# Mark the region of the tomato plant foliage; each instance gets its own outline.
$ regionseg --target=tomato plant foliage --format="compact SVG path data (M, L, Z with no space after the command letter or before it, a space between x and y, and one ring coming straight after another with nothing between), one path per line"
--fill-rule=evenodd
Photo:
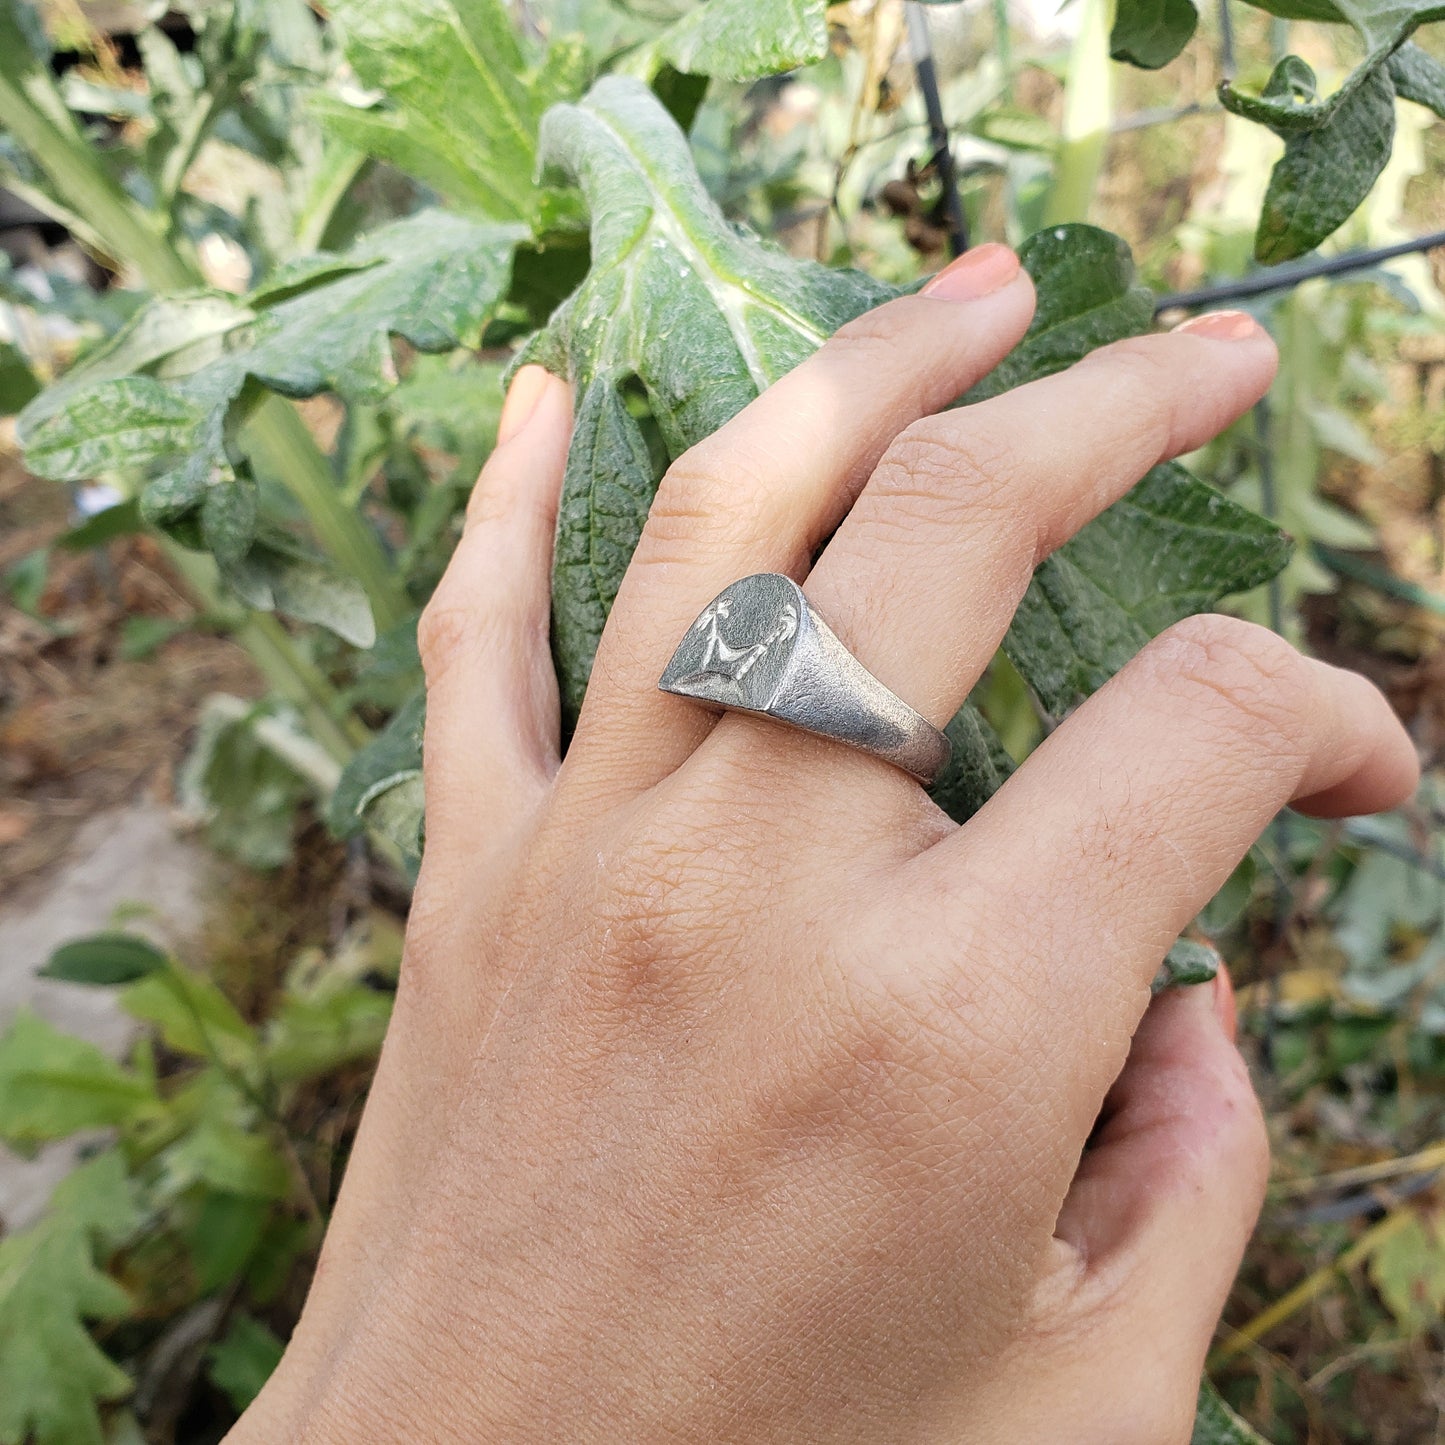
M504 0L335 0L324 27L300 0L183 5L196 42L185 55L155 26L138 39L147 85L132 90L56 73L43 25L25 0L0 0L0 177L133 280L104 297L58 285L42 298L0 270L6 300L64 312L87 340L73 366L38 392L18 356L21 442L36 473L73 484L103 477L128 499L92 528L96 538L144 525L161 538L204 611L233 629L267 675L274 696L252 710L230 700L189 775L214 782L244 755L246 786L207 805L237 816L214 833L271 862L295 796L312 792L339 834L371 829L411 863L422 846L421 752L424 706L413 631L453 543L467 487L491 442L505 368L534 360L572 382L576 414L556 541L552 633L567 726L580 714L599 637L665 469L853 318L909 286L791 254L726 213L687 130L702 93L820 61L830 42L825 0L680 0L650 17L603 0L571 7L539 37L514 25ZM0 1135L28 1146L86 1127L119 1128L126 1167L99 1210L100 1161L75 1176L45 1222L0 1249L0 1442L100 1439L97 1405L124 1392L124 1375L83 1337L85 1321L124 1315L127 1298L99 1268L135 1227L132 1193L183 1219L199 1291L229 1288L256 1265L294 1183L267 1100L376 1047L386 1009L363 989L287 993L280 1017L259 1032L211 985L136 941L110 937L56 956L52 974L83 986L124 986L124 1006L188 1066L180 1085L159 1081L143 1055L121 1065L25 1016L0 1041ZM1273 577L1290 555L1286 536L1175 463L1159 467L1038 569L1002 649L1047 724L1077 705L1163 627ZM1286 55L1255 85L1223 84L1222 104L1283 138L1255 236L1258 259L1279 261L1318 246L1357 208L1390 157L1397 97L1445 114L1445 70L1410 37L1445 8L1404 0L1253 0L1270 13L1349 27L1363 54L1343 83L1327 95L1304 60ZM1073 223L1040 230L1019 246L1039 296L1035 320L1016 351L957 405L965 407L1070 365L1095 348L1151 329L1155 304L1122 240ZM955 756L934 797L963 821L1007 778L1015 760L974 700L949 725ZM1199 23L1193 0L1118 0L1110 46L1117 60L1158 69L1178 56ZM209 144L244 153L280 179L230 212L189 188L193 164ZM214 1354L219 1384L240 1406L274 1359L275 1339L242 1314ZM243 254L248 289L226 293L208 282L202 257L218 235ZM291 402L324 394L340 405L341 429L324 451ZM1196 1440L1208 1445L1257 1439L1206 1393ZM12 1382L4 1344L42 1293L53 1301Z

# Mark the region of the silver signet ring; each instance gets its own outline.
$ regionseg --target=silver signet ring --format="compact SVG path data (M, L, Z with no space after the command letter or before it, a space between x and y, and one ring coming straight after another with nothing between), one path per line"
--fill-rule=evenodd
M929 786L947 763L951 749L949 739L874 677L845 647L809 603L798 583L781 574L763 573L734 581L707 606L688 630L659 680L659 689L718 707L768 717L804 731L836 740L888 761Z

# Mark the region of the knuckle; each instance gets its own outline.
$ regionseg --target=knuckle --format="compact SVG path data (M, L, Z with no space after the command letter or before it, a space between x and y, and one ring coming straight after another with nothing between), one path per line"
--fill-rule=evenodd
M417 645L428 687L435 687L462 657L486 651L499 627L498 610L474 589L462 586L455 578L456 560L434 593L417 621Z
M1162 338L1155 336L1141 336L1121 339L1088 354L1078 365L1087 369L1102 368L1109 371L1116 394L1112 403L1120 408L1120 414L1131 416L1133 428L1154 455L1165 456L1174 450L1175 412L1180 396L1181 373L1168 348L1158 344Z
M756 535L761 522L760 511L775 490L767 481L770 472L768 460L742 430L725 429L689 450L670 467L655 493L636 555L639 563L670 562L695 557L699 548L722 547Z
M583 952L578 977L587 996L606 1010L634 1016L639 1012L688 1011L694 994L711 987L716 960L729 956L742 942L735 913L728 905L737 887L737 870L720 849L719 831L672 815L665 810L649 809L633 820L598 858L598 885L591 902L590 944Z
M877 499L891 507L920 505L934 518L974 521L989 517L1001 517L1018 526L1026 514L1012 445L975 419L965 426L955 417L934 417L912 424L898 436L886 454L872 488Z
M434 687L467 645L473 633L472 609L460 605L452 599L444 581L423 611L418 623L417 635L418 649L428 685Z
M1168 629L1153 645L1164 670L1172 676L1175 687L1223 713L1225 727L1260 739L1274 752L1288 759L1302 758L1306 751L1309 728L1309 691L1304 659L1287 642L1266 628L1226 616L1207 614L1188 618Z
M855 354L859 361L882 360L891 358L918 318L916 298L902 297L867 311L849 321L837 330L825 346L835 353Z

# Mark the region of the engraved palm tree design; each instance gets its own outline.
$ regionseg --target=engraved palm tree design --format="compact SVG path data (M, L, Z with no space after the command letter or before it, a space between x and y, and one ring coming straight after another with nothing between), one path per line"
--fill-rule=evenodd
M731 601L725 597L718 599L701 613L692 630L704 632L707 640L699 666L678 681L682 684L698 681L709 675L719 677L740 687L747 675L775 645L794 636L798 627L798 612L792 604L785 604L775 624L764 638L745 646L733 647L723 639L721 627L731 615Z

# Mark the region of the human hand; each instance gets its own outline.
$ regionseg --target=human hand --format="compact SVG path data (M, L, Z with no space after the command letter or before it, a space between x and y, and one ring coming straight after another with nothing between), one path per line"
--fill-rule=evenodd
M232 1441L1027 1442L1172 1445L1188 1440L1201 1362L1262 1197L1267 1158L1261 1118L1227 1023L1228 992L1192 988L1148 1001L1159 960L1283 804L1333 816L1392 806L1414 788L1416 760L1383 698L1363 679L1303 658L1271 633L1225 617L1197 617L1167 631L1057 729L974 820L958 829L903 772L835 743L658 693L656 680L688 625L725 584L754 571L788 572L865 666L941 727L993 656L1036 564L1159 461L1197 447L1259 399L1276 365L1266 334L1233 314L1105 348L1070 370L975 406L934 414L1001 360L1029 323L1033 290L1009 252L984 246L917 295L862 317L669 471L612 612L575 738L560 765L557 697L548 648L550 550L571 417L567 387L532 367L519 374L455 558L425 617L428 839L393 1022L309 1303L281 1366Z

